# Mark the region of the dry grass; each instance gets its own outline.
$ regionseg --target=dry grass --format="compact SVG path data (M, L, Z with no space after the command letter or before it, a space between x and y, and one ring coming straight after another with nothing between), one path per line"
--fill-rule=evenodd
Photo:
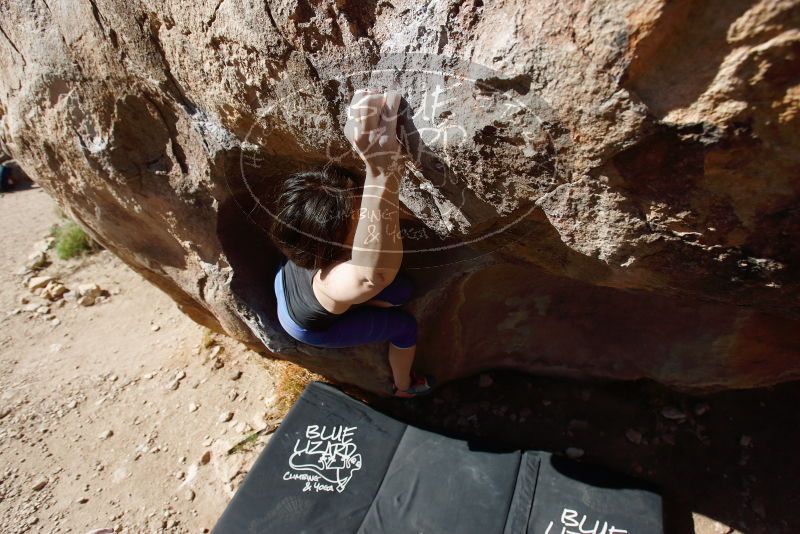
M203 331L201 343L202 347L206 349L217 343L216 334L211 330L207 328L203 328Z
M297 400L309 383L313 381L324 381L323 377L306 369L289 362L280 360L272 361L275 371L277 400L275 404L275 410L279 413L281 418L285 415Z
M250 434L230 448L227 452L228 455L251 451L263 443L263 438L278 429L280 423L311 381L324 381L323 377L306 369L286 361L277 360L264 360L264 366L273 376L275 380L275 400L267 414L267 427Z
M227 451L227 455L237 454L254 450L259 443L259 439L264 432L262 431L257 431L251 433L244 439L237 443Z

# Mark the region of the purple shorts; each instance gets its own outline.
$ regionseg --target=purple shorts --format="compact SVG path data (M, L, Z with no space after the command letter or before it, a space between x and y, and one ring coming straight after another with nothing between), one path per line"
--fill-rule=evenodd
M389 302L396 307L384 308L363 304L355 305L339 316L324 330L306 330L293 321L287 310L282 282L282 264L275 275L274 284L279 322L287 333L296 340L314 346L329 348L345 348L369 343L390 341L397 348L407 348L415 345L417 338L417 322L412 314L397 308L410 299L413 287L411 281L404 274L398 274L389 286L382 290L374 299Z

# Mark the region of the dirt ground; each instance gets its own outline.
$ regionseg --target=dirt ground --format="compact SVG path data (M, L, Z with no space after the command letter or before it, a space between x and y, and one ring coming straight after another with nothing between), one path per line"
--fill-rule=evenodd
M15 273L38 241L58 219L52 201L38 188L0 196L0 221L5 230L0 240L0 451L0 532L84 532L99 528L115 528L117 532L204 532L211 529L266 438L262 437L241 452L227 453L233 446L271 423L276 398L275 365L233 341L209 334L180 313L171 300L105 251L76 261L57 261L43 272L56 275L69 287L92 281L111 293L108 301L89 307L68 303L44 313L26 311L21 296L38 302ZM678 393L651 383L590 383L524 376L508 372L493 372L442 386L430 397L410 401L367 397L376 407L407 422L489 446L539 449L560 452L653 482L664 491L667 534L800 533L800 382L765 389L694 396Z
M0 278L0 474L0 532L77 532L116 527L117 532L203 532L212 528L253 459L255 451L227 454L229 448L263 427L274 388L268 362L229 339L208 336L205 330L183 315L167 296L136 274L106 250L81 260L56 261L42 273L59 277L69 289L83 283L95 283L112 294L107 301L86 307L71 303L52 305L48 314L25 311L20 299L46 304L28 290L18 272L36 243L58 219L53 201L36 187L0 196Z

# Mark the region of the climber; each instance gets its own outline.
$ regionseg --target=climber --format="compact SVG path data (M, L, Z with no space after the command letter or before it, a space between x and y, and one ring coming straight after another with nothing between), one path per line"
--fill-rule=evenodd
M13 177L11 171L10 167L5 164L0 164L0 192L4 192L12 190L16 185Z
M389 342L389 362L393 377L393 395L401 397L413 397L429 392L433 381L431 377L414 374L411 369L415 357L417 324L413 315L398 308L409 299L412 291L410 280L399 272L403 255L402 237L399 230L399 190L404 151L397 137L397 118L401 95L395 91L358 90L352 99L344 129L345 136L367 168L363 188L354 176L344 170L330 166L289 176L281 186L271 231L273 239L286 258L276 274L274 282L280 323L289 335L303 343L320 347L340 348L375 342Z

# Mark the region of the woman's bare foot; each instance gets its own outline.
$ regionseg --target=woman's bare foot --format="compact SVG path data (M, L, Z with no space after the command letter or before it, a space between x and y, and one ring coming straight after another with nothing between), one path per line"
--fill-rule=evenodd
M410 398L428 394L432 389L434 382L433 378L427 375L416 375L413 371L411 375L410 386L406 389L399 389L395 384L393 388L393 397Z

